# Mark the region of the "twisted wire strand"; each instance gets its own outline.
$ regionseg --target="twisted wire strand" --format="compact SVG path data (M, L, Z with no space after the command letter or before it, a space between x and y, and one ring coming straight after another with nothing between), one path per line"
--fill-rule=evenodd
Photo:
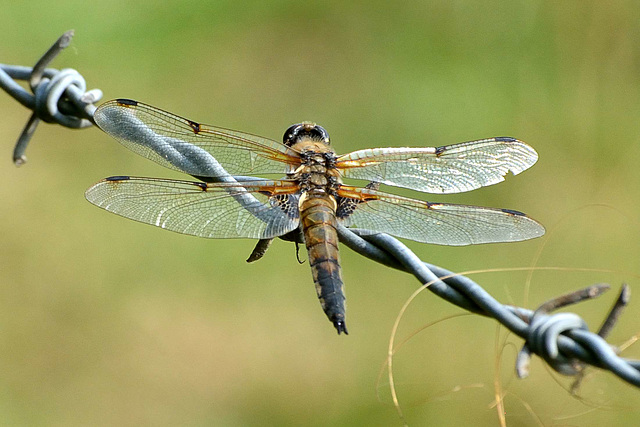
M89 127L93 125L93 117L96 107L94 103L102 98L102 92L98 89L87 91L85 79L76 70L68 68L59 70L46 67L62 50L68 46L73 35L73 31L68 31L62 35L38 61L34 67L0 64L0 87L24 106L33 111L16 144L13 155L13 161L18 167L26 162L25 152L28 144L32 137L40 120L50 123L56 123L66 127L78 129ZM18 80L28 81L31 93L16 82Z
M370 234L340 226L338 232L341 242L356 252L378 263L412 274L423 284L431 283L428 289L445 300L470 312L495 319L526 341L516 360L516 373L523 378L528 375L531 354L539 355L550 367L562 374L577 376L589 365L608 370L630 384L640 387L640 361L620 357L614 348L604 340L629 298L628 287L623 287L618 304L614 307L598 333L590 332L584 320L574 313L550 313L553 309L600 295L609 286L597 285L560 297L544 304L536 311L499 303L472 279L422 261L407 247L395 238L385 234ZM93 124L94 105L103 95L98 88L87 92L84 78L75 70L45 68L48 63L68 45L73 35L71 31L64 34L43 56L33 68L21 66L0 64L0 87L33 112L16 146L13 159L18 165L25 162L24 152L39 120L59 124L71 128L86 128ZM227 175L216 179L227 182L252 180L256 177ZM28 92L15 80L27 80L33 93Z
M498 320L505 327L526 341L519 354L516 363L516 371L520 378L528 377L528 370L531 354L537 354L556 371L564 375L576 375L582 371L585 364L608 370L623 380L640 388L640 361L620 357L612 346L599 335L589 331L585 322L577 314L564 312L553 314L545 313L499 303L479 285L468 277L459 275L440 267L422 261L409 249L395 238L385 234L367 235L358 230L341 227L338 231L341 242L356 252L381 264L413 274L423 284L432 282L428 289L445 300L468 311ZM608 286L596 284L597 292L593 292L592 287L578 291L587 298L592 298L601 294Z

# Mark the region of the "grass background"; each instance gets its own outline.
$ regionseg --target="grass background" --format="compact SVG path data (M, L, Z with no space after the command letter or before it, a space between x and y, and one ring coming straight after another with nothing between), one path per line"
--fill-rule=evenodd
M638 284L640 155L640 7L635 1L424 2L262 1L138 1L92 2L4 2L0 16L0 62L30 66L64 30L77 30L73 44L51 65L76 68L108 98L134 98L196 120L279 139L289 124L312 119L328 129L338 153L378 146L431 146L501 135L518 137L535 147L541 159L530 171L491 188L428 200L513 208L527 213L547 226L548 234L538 241L456 248L407 243L423 259L455 271L535 265L561 267L567 271L490 273L472 276L501 301L532 307L551 297L598 282ZM205 240L166 232L105 213L83 200L84 189L103 177L120 174L165 177L180 176L129 152L97 129L77 131L42 124L27 151L29 162L18 170L10 162L12 146L29 114L9 97L0 95L0 138L4 160L0 169L0 420L6 425L402 425L391 403L386 373L379 378L395 316L418 283L411 277L371 263L344 248L342 252L350 335L338 337L318 305L307 265L298 266L292 245L278 240L262 261L249 265L244 262L254 243L247 240ZM528 380L514 379L513 361L521 340L506 337L493 321L465 315L433 325L404 344L394 359L395 383L409 425L496 425L494 379L501 379L509 425L629 425L639 421L639 392L608 374L592 370L576 399L564 390L572 381L553 374L535 359ZM430 323L461 312L425 292L412 305L399 330L399 340ZM635 298L611 337L619 345L638 332L639 302ZM612 294L574 308L596 330L616 295ZM640 358L637 345L623 355ZM584 273L579 267L609 270Z

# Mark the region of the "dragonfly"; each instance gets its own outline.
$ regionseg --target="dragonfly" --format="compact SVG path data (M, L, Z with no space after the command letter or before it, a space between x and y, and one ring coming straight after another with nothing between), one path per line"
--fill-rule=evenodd
M531 167L538 159L536 151L524 142L510 137L497 137L443 146L418 148L398 147L361 149L341 156L335 153L326 129L312 122L296 123L287 129L281 142L247 133L199 123L130 99L116 99L102 104L94 114L95 124L130 150L165 167L191 175L198 181L122 176L105 178L88 189L85 195L88 201L106 210L130 219L180 233L207 238L247 238L260 240L249 260L260 258L272 240L277 237L305 244L313 279L321 306L339 334L348 334L345 319L345 298L338 246L338 227L358 228L361 234L385 233L419 242L452 246L526 240L543 236L544 226L522 213L514 210L424 201L383 192L379 188L381 184L430 193L443 194L463 192L502 182L509 171L515 175ZM343 179L369 181L365 186L347 185Z

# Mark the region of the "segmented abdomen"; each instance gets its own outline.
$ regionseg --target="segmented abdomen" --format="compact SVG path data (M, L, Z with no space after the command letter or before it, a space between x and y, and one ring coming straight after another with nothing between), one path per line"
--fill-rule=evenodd
M344 288L341 273L338 245L338 238L336 228L335 201L331 196L307 194L300 207L300 217L309 258L312 274L319 300L325 313L329 319L333 323L339 334L343 332L347 334L345 319L345 301Z

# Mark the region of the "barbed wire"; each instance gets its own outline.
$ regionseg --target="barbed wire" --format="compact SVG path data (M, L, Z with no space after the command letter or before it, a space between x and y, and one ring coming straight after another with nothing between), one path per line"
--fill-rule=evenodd
M628 304L630 292L627 285L623 285L619 296L598 333L590 332L582 319L575 313L549 313L555 309L597 297L610 288L605 284L598 284L547 301L534 311L519 307L499 303L479 285L468 277L456 274L441 267L421 261L413 252L398 240L385 234L367 235L358 230L341 227L338 231L341 242L358 253L381 264L413 274L423 284L430 283L428 289L445 300L473 313L493 318L525 341L516 361L516 372L521 379L529 375L528 367L532 353L539 356L556 371L564 375L577 376L584 370L585 364L608 370L630 384L640 387L640 361L622 358L617 353L615 347L607 343L604 338L608 335L624 307Z
M96 107L94 103L102 99L102 92L98 89L87 91L85 79L74 69L65 69L61 70L46 68L49 63L63 50L70 44L74 31L70 30L63 34L45 53L33 67L0 64L0 87L23 105L33 112L17 141L13 154L13 161L18 167L28 160L24 154L40 120L50 123L57 123L66 127L79 129L93 126L93 117ZM16 80L28 81L31 94L19 84Z
M354 251L376 262L411 274L437 296L470 312L495 319L512 332L524 339L524 344L516 359L516 372L521 379L527 377L532 354L538 355L553 369L561 374L576 377L574 388L579 384L585 367L592 366L607 370L632 385L640 388L640 361L620 357L616 348L605 341L624 308L628 304L630 293L628 286L623 284L620 294L598 332L590 332L585 321L576 314L564 312L554 314L551 312L563 307L597 297L610 288L606 284L597 284L547 301L535 310L501 304L470 278L422 261L409 248L393 237L385 234L369 234L357 229L350 229L340 226L338 230L340 241ZM0 86L23 105L34 111L16 145L13 158L17 165L25 162L24 151L39 119L72 128L86 128L93 123L94 104L103 94L97 89L86 92L85 80L77 71L69 69L60 70L44 68L68 44L74 32L70 31L64 34L44 55L33 68L0 64ZM228 182L255 179L254 177L232 176L225 172L218 180ZM12 79L28 80L33 94L29 93ZM183 160L178 156L169 161L179 165Z

